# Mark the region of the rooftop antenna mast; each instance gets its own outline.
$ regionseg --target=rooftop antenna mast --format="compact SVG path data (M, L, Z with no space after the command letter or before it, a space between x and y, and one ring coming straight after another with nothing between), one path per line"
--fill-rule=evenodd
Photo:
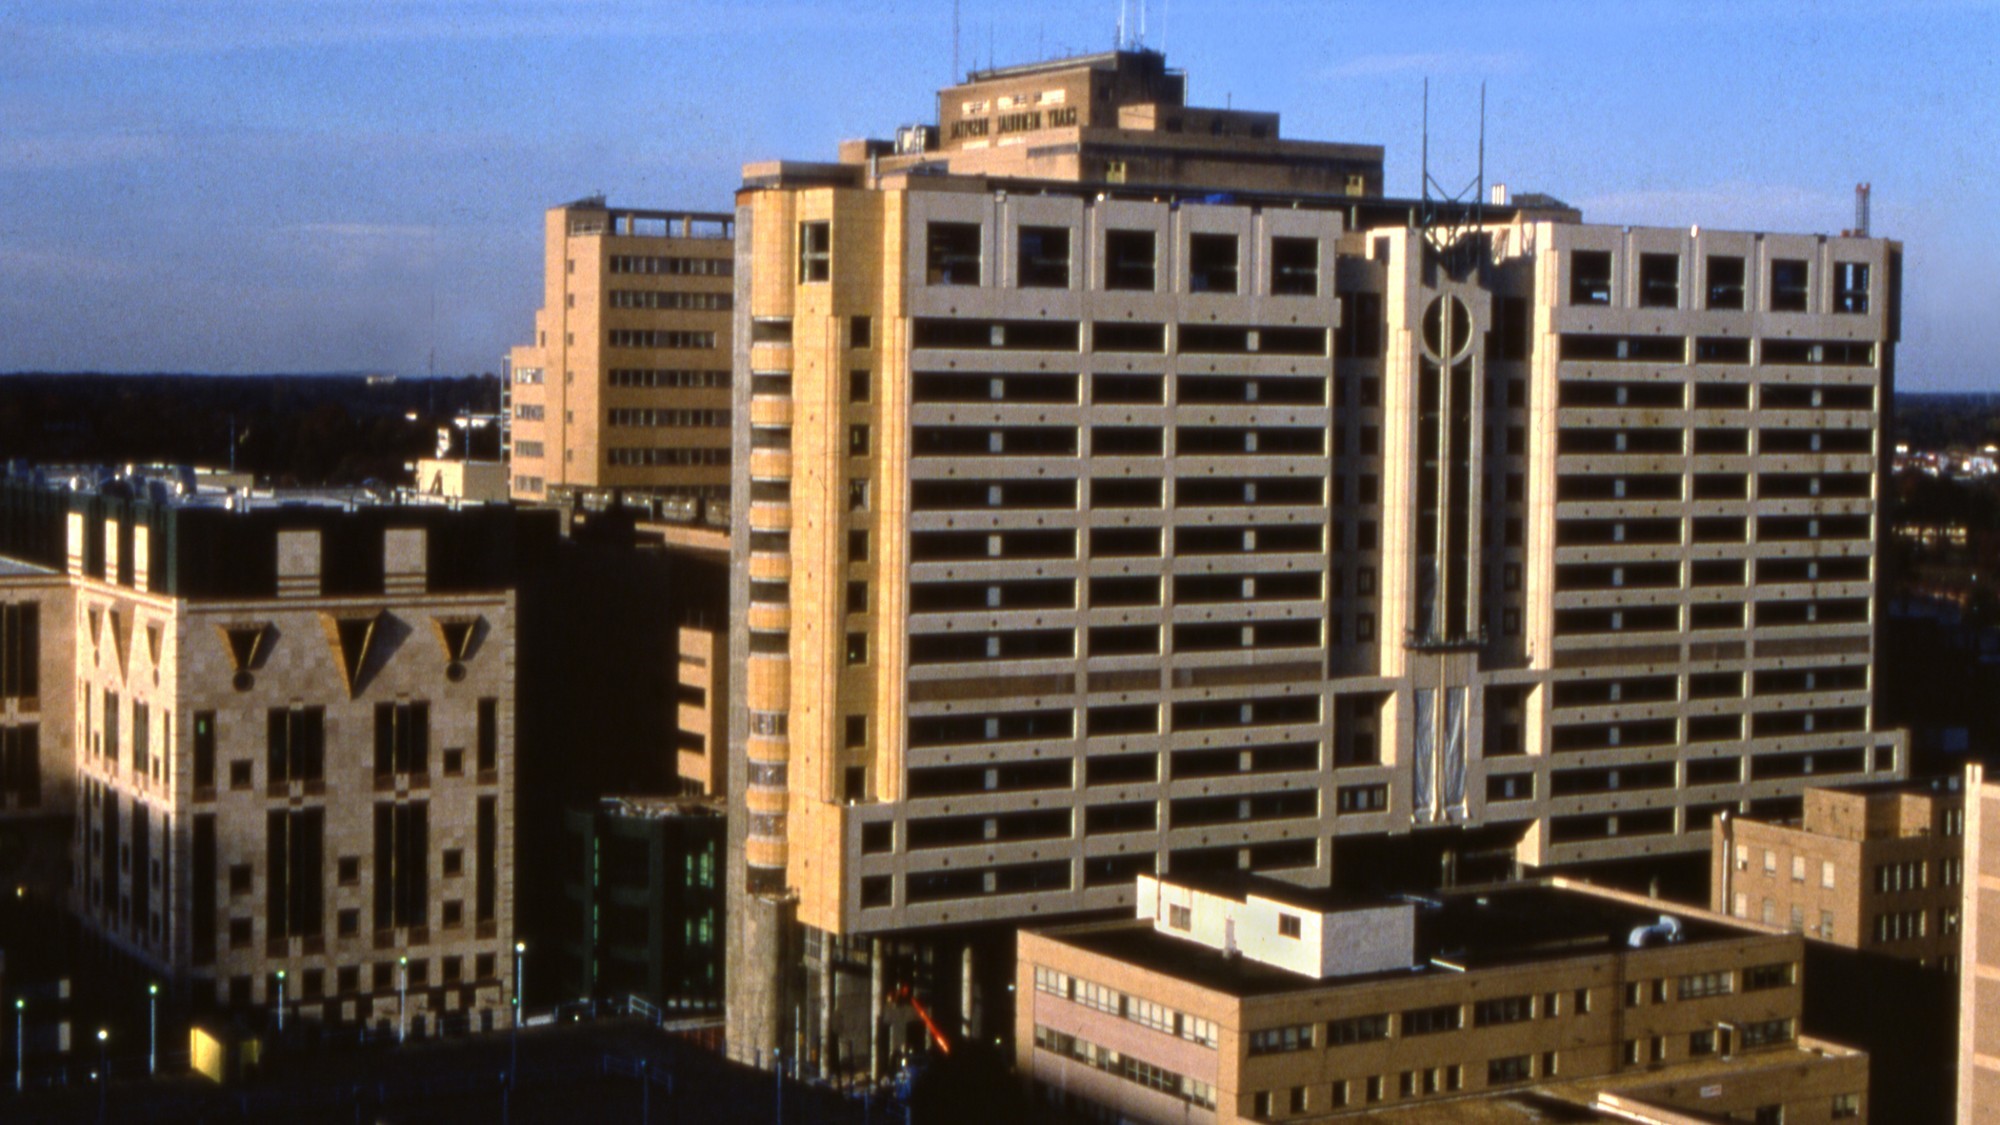
M1855 189L1855 235L1864 238L1870 237L1870 206L1872 187L1871 183L1858 183Z
M1422 197L1417 226L1452 276L1463 278L1476 261L1481 250L1486 198L1484 168L1485 149L1486 83L1481 83L1476 173L1473 178L1455 192L1447 189L1431 172L1429 158L1428 77L1423 87L1422 140Z
M952 11L952 72L949 78L950 83L954 85L960 83L963 79L960 69L960 0L954 0Z

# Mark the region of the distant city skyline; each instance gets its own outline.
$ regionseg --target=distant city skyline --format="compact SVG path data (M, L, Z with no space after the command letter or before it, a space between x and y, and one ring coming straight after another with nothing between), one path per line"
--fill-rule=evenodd
M0 113L11 125L0 145L0 371L427 371L488 371L533 329L544 208L599 191L624 205L727 209L746 160L831 159L837 142L935 116L934 90L952 77L952 3L613 5L609 3L323 2L278 5L212 0L172 6L129 3L10 9L0 47ZM1852 184L1874 184L1873 233L1905 242L1906 305L1898 389L1977 392L1993 386L2000 334L1990 262L2000 257L2000 122L1991 45L2000 41L2000 4L1946 0L1898 5L1711 3L1600 6L1542 0L1508 6L1156 1L1145 5L1147 42L1189 73L1192 101L1280 112L1287 136L1387 145L1387 194L1418 195L1423 78L1431 78L1431 165L1439 181L1465 184L1476 172L1479 82L1487 81L1487 180L1564 198L1595 222L1836 233L1852 223ZM960 2L959 70L1110 48L1122 5L1106 0L1041 13L986 0ZM1127 0L1128 30L1137 34L1141 4Z

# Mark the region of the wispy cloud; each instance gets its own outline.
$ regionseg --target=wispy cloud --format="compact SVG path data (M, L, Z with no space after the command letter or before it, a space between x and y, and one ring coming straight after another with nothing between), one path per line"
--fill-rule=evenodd
M1759 184L1737 181L1683 188L1663 188L1608 193L1572 200L1590 222L1641 225L1683 226L1691 221L1707 227L1749 230L1833 230L1843 226L1852 212L1852 198L1819 189L1783 184Z
M1514 52L1441 51L1437 52L1385 53L1358 56L1327 68L1323 73L1328 78L1372 78L1398 74L1449 75L1479 75L1515 72L1526 69L1530 60L1526 55Z
M171 151L170 138L156 133L108 132L95 134L62 134L17 136L0 138L0 171L31 172L79 169L162 157Z
M676 4L647 12L607 0L479 0L301 0L275 4L262 0L211 0L152 9L144 6L94 20L69 16L28 30L30 35L77 53L122 56L207 55L227 52L535 39L549 41L616 36L621 38L694 37L739 34L781 24L795 27L835 22L839 15L823 7L774 5Z

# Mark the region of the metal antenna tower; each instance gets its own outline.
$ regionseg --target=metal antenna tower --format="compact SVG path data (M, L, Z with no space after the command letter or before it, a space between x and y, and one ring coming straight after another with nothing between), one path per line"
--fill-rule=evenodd
M1486 86L1481 82L1476 172L1471 180L1455 191L1449 190L1431 172L1429 156L1429 78L1424 79L1423 96L1421 160L1422 194L1417 226L1450 274L1462 278L1479 258L1482 248L1486 199L1484 169L1486 109Z

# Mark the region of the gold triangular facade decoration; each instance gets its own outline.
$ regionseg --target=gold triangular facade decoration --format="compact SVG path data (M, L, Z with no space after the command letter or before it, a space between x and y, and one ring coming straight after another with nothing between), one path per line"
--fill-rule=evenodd
M225 625L219 624L215 627L223 640L230 656L233 672L251 671L259 665L264 654L265 640L269 631L268 623L260 623Z
M161 662L162 646L162 627L157 623L149 623L146 627L146 635L150 660L153 667L158 668Z
M384 612L378 611L367 615L336 616L324 613L320 615L322 626L343 675L349 696L353 698L357 692Z
M447 662L461 662L465 659L470 643L478 622L476 618L431 618L433 630L444 652Z
M127 669L128 649L128 637L122 614L113 609L106 614L110 629L117 669L122 676Z

